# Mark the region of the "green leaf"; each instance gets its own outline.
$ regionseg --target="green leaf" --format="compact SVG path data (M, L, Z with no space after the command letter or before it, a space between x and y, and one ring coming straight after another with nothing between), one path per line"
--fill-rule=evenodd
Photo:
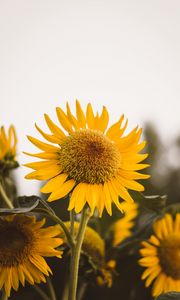
M140 192L138 199L138 203L146 209L153 211L157 213L161 213L164 208L165 208L166 204L167 197L166 195L160 196L161 195L156 195L146 196L141 193Z
M155 300L180 300L180 293L176 292L168 292L170 293L163 294L157 297Z
M38 205L40 201L40 198L36 196L22 196L24 197L19 197L17 198L18 206L21 206L16 208L11 209L5 208L0 208L0 216L2 216L14 214L20 214L27 213L34 210Z
M22 196L17 198L16 201L18 207L12 208L14 209L4 208L0 208L0 216L15 214L22 214L30 212L46 213L50 212L51 214L55 215L54 211L51 208L47 203L47 202L43 200L39 197L34 195L30 196Z

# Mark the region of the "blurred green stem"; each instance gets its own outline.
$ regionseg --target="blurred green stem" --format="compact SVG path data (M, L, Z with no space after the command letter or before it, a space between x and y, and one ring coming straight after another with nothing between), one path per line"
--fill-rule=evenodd
M62 300L68 300L69 290L69 286L68 277L66 283L65 281L65 286L64 287Z
M3 186L3 183L1 179L0 184L0 194L6 206L11 209L14 208L14 207L11 201L8 197Z
M33 287L36 291L41 297L43 300L51 300L46 294L39 286L35 285L33 285Z
M51 280L50 277L47 277L47 284L49 291L51 299L52 300L57 300L54 288Z
M77 300L83 300L85 292L87 287L87 283L82 283L79 289L77 297Z
M79 263L81 250L85 232L86 226L89 220L90 216L89 212L87 207L85 207L82 212L82 214L78 232L77 237L75 242L75 246L71 249L71 258L70 273L69 292L69 296L68 300L76 300L77 288L78 281L78 277Z

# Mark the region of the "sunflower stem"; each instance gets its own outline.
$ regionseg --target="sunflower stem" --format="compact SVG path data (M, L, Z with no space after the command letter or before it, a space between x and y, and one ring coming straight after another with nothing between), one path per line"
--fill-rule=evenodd
M90 216L88 209L89 208L84 208L82 214L78 232L74 248L72 248L70 272L70 279L69 292L69 296L68 300L76 300L77 287L78 281L78 275L79 265L81 250L85 232L86 226L89 220Z
M0 194L6 206L11 209L14 208L14 207L11 201L8 197L3 186L2 182L0 182Z
M63 292L62 300L68 300L69 290L69 286L68 282L69 281L65 282L65 284Z
M71 210L70 213L70 234L73 240L74 240L74 229L75 215L74 210Z
M43 300L51 300L46 294L39 286L35 285L33 285L33 287L36 291L41 297Z
M54 288L51 280L50 277L47 277L47 284L49 291L51 299L52 300L57 300Z

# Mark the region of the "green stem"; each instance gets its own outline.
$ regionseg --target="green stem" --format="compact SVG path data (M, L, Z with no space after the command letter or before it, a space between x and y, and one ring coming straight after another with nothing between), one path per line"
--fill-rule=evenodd
M7 207L11 209L14 208L14 207L11 201L8 197L4 189L2 182L0 182L0 195L1 195L4 202Z
M76 300L77 286L78 281L78 277L79 263L81 250L85 232L86 226L90 217L89 214L88 209L86 208L84 208L82 214L78 232L75 245L72 249L71 263L70 270L70 278L69 295L69 299L67 300Z
M70 213L70 225L71 223L70 228L70 234L73 240L74 238L74 229L75 215L74 210L71 210Z
M69 290L69 285L67 280L65 283L65 284L63 292L62 300L68 300Z
M82 284L78 292L78 295L77 300L82 300L84 296L87 286L87 283L82 283Z
M51 300L46 294L39 286L35 285L33 287L36 291L41 297L43 300Z
M51 277L47 277L47 284L49 289L51 300L57 300L53 285L52 286L52 282L50 278Z

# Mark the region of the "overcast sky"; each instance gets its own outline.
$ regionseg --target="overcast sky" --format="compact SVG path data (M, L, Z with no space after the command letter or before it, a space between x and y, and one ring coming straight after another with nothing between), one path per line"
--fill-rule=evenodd
M35 122L44 127L43 112L48 113L55 118L55 106L64 106L67 99L74 107L74 102L77 97L85 108L87 101L91 101L96 109L100 109L104 103L110 111L113 122L123 113L128 117L131 128L138 124L142 125L145 120L154 120L163 138L168 141L178 133L180 128L180 7L180 0L150 0L130 0L107 0L70 1L66 0L0 0L0 97L1 105L0 116L1 124L8 126L11 122L16 126L19 138L19 157L22 163L28 160L20 153L24 150L36 150L26 139L26 134L37 135L34 129ZM36 192L37 185L22 178L27 171L23 168L18 171L21 182L21 193L29 193Z

